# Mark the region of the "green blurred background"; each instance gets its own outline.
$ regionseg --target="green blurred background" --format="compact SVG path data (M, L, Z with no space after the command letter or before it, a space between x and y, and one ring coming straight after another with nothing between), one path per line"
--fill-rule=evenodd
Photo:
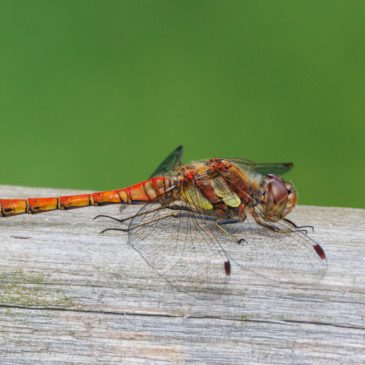
M296 167L288 176L295 184L299 192L299 203L316 205L365 207L364 181L365 129L365 1L205 1L199 0L169 1L110 1L73 0L67 1L4 1L0 0L0 131L1 135L0 180L2 184L89 189L111 189L134 183L148 176L165 156L180 143L185 146L184 161L213 157L243 157L258 161L293 161Z

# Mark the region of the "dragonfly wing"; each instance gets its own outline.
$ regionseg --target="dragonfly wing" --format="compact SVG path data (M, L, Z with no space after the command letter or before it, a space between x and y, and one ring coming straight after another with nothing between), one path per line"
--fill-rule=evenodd
M142 207L134 218L129 223L129 245L139 253L142 257L162 278L179 291L188 292L196 291L205 293L210 292L224 291L222 284L229 282L230 266L227 257L221 248L221 242L227 239L216 225L214 217L202 216L196 211L191 211L192 207L189 203L180 201L173 208L163 207L158 204L148 204Z
M155 176L164 176L169 172L174 170L180 165L182 161L183 148L182 144L175 149L165 158L151 175L150 178L154 177Z
M274 174L281 175L287 172L291 169L292 169L294 165L292 162L276 163L257 163L244 159L231 159L229 160L233 162L239 166L244 168L245 169L250 169L255 171L261 174L262 175L266 175L270 173Z
M241 242L234 245L225 245L223 246L229 257L238 265L244 269L248 270L272 280L281 282L314 283L320 281L327 269L327 263L324 252L320 245L303 232L293 231L293 227L287 223L283 221L271 224L282 230L290 230L292 233L279 233L257 224L252 217L248 216L244 223L228 228Z

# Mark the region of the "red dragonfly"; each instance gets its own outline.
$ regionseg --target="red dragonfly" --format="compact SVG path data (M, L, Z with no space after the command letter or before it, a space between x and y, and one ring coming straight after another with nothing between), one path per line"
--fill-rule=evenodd
M326 255L321 246L307 235L309 226L298 226L286 217L296 205L296 192L292 183L285 181L279 176L293 167L293 163L255 163L242 159L213 158L186 164L181 163L182 147L178 146L163 162L149 179L126 188L88 194L41 198L15 199L0 199L0 210L3 217L26 213L37 213L60 209L67 209L108 204L144 204L136 214L123 219L100 215L95 218L111 218L122 226L104 229L103 233L112 230L127 232L129 236L129 243L156 272L172 285L180 288L183 283L226 282L232 271L232 262L244 269L277 281L317 281L323 277L326 269ZM156 242L160 245L157 251Z

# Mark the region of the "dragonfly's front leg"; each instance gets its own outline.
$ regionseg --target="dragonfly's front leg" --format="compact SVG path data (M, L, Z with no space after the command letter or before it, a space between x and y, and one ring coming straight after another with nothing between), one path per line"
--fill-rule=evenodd
M261 220L261 219L253 208L250 211L252 216L257 224L261 226L271 230L277 233L286 233L284 234L290 233L301 232L307 234L307 230L303 229L298 229L302 227L299 227L295 226L294 223L290 221L292 224L296 229L282 229L274 225L273 225Z
M287 218L283 218L284 222L285 221L297 229L301 230L306 231L307 234L306 228L308 228L312 229L312 232L314 232L314 227L310 225L306 225L300 226L297 225L292 221Z

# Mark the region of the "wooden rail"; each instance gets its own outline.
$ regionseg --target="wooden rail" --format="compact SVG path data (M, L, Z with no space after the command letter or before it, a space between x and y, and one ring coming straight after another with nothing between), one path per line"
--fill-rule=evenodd
M89 364L286 364L365 364L365 210L301 206L290 217L300 224L313 224L316 229L312 237L321 243L328 256L328 271L322 281L313 285L276 284L248 272L232 272L231 293L216 298L192 297L177 292L163 281L127 244L127 234L114 231L101 236L97 233L111 223L92 219L96 214L128 215L137 208L131 207L120 213L118 205L13 217L0 219L0 364ZM67 191L0 186L0 197L21 197L71 193Z

